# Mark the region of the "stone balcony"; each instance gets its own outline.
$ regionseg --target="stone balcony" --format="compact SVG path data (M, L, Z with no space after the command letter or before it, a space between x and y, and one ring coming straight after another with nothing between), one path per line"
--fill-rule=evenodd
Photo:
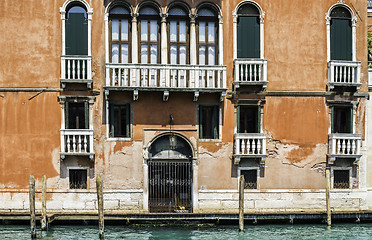
M61 151L60 153L62 161L67 155L85 156L89 156L92 161L94 157L93 142L93 129L61 129Z
M328 64L328 89L331 90L335 88L333 87L356 87L356 91L357 90L361 87L360 78L361 64L360 62L350 61L329 61Z
M243 158L259 158L260 160L260 164L264 164L265 159L267 155L266 150L266 134L262 133L237 133L234 137L234 163L238 165L242 157Z
M332 133L334 134L329 134L329 151L328 149L329 163L333 164L337 157L338 158L352 158L356 160L354 161L358 161L361 156L361 134L338 133Z
M61 78L60 80L62 88L65 88L67 83L80 83L87 84L87 87L90 88L92 87L92 56L83 56L69 55L67 56L61 56Z
M181 65L159 64L122 64L106 63L106 78L105 89L109 91L115 90L122 91L133 91L133 96L134 100L138 100L139 91L163 91L163 100L167 102L170 92L194 92L194 101L197 101L200 92L215 92L221 94L221 102L223 99L227 90L226 85L226 66L212 65Z
M268 83L267 78L267 59L239 59L234 59L234 84L237 89L243 85L256 85L261 86L265 89Z

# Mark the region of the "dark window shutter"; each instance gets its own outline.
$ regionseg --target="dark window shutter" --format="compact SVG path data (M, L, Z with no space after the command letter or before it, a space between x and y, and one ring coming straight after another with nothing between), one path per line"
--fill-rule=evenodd
M66 40L65 45L66 55L88 55L88 24L85 18L84 13L69 13L69 17L66 21L65 40Z
M65 129L69 129L69 102L65 102Z
M240 133L240 106L238 106L237 109L237 121L236 119L237 127L237 133Z
M219 106L213 106L212 115L212 121L213 137L214 139L218 139L219 137Z
M86 100L86 102L84 102L85 118L84 116L85 122L85 129L89 129L89 104Z
M125 133L126 137L130 137L130 104L127 104L126 107L126 135Z
M199 107L199 138L201 138L202 140L203 136L203 108L200 104Z
M114 106L113 104L109 104L109 128L110 126L109 131L109 135L110 137L114 137L114 129L115 131L114 122Z
M261 131L261 106L258 106L257 109L257 133L260 133Z
M335 128L334 124L335 126L334 122L335 118L334 113L334 107L332 106L330 106L331 118L331 133L334 133L334 126Z
M239 58L260 58L260 26L259 17L253 16L255 17L239 17L237 27L237 56Z
M354 108L350 107L349 111L348 124L347 122L348 126L348 133L353 133L353 109Z
M352 34L351 21L348 19L333 19L335 18L331 19L331 31L330 35L331 45L331 60L342 60L351 61L352 59Z

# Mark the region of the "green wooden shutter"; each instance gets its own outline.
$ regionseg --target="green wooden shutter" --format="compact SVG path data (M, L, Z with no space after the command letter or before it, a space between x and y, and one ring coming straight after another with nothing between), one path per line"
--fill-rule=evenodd
M257 111L257 133L260 133L261 131L261 106L258 106Z
M200 104L199 107L199 138L203 139L203 108Z
M236 119L237 117L236 121L237 127L237 133L240 133L240 106L237 106L237 114Z
M114 137L114 129L115 131L114 122L114 118L115 118L114 114L115 110L114 112L114 106L113 104L109 104L109 135L110 137Z
M237 56L239 58L260 58L260 25L258 17L239 17L237 27Z
M342 60L351 61L352 59L352 34L351 21L348 19L332 19L331 22L331 32L330 36L331 40L331 60Z
M130 111L131 113L130 108L130 104L127 104L126 107L126 137L130 137Z
M83 128L88 129L89 129L89 104L86 100L86 102L84 102L85 118L85 127Z
M331 117L331 133L334 133L334 118L335 120L334 111L334 106L330 106L329 109L330 107Z
M219 106L213 106L212 115L212 123L213 135L213 139L218 139L219 137L219 130L218 132L219 126Z
M350 107L349 112L348 123L347 123L349 127L348 131L349 129L348 133L353 133L353 107Z
M65 102L65 129L69 129L69 102Z
M66 29L65 36L66 40L65 45L66 55L88 55L88 24L85 18L84 13L68 13L69 17L66 21Z

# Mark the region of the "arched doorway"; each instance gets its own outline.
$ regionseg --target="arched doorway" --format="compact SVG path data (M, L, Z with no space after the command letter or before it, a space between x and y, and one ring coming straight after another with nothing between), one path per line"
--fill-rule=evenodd
M149 208L150 212L192 212L192 165L193 153L191 145L185 138L180 135L176 135L172 133L168 133L157 137L151 144L148 149L148 177L149 187L148 191L149 195Z

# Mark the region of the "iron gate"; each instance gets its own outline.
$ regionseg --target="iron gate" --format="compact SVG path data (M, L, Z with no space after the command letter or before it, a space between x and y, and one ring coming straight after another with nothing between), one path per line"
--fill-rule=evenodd
M192 162L172 161L165 160L167 161L148 161L149 171L149 208L150 212L192 212Z

